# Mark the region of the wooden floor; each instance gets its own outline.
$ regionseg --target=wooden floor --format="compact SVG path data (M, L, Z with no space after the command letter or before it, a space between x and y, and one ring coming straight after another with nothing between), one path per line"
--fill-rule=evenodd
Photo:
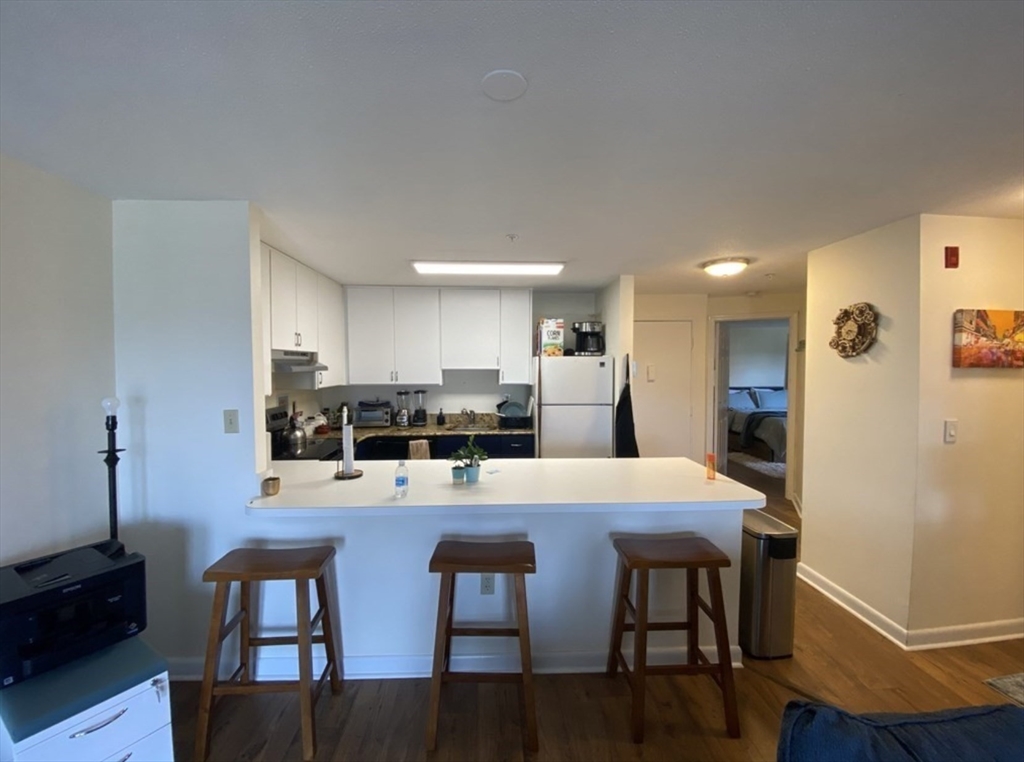
M347 681L339 697L325 691L317 708L318 759L369 762L399 760L566 760L589 762L604 760L774 760L781 711L788 700L804 697L825 700L855 712L922 711L968 705L1005 703L1006 699L982 683L984 679L1024 671L1024 640L911 653L905 652L803 583L798 582L795 656L789 660L749 661L735 673L743 738L734 740L726 736L720 695L710 677L661 677L648 679L646 741L642 746L631 743L629 725L629 691L622 675L610 680L602 675L539 675L536 679L540 751L537 755L524 754L516 686L452 684L444 687L438 751L428 755L424 743L429 681L425 679ZM295 695L224 696L215 709L210 760L301 760L301 751L297 697ZM176 760L192 760L198 683L173 683L172 696Z

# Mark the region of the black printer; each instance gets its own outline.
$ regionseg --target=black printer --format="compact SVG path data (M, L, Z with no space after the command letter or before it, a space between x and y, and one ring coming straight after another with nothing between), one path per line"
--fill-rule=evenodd
M126 553L123 544L116 540L105 541L0 568L0 688L9 686L140 633L146 626L145 559L140 553Z

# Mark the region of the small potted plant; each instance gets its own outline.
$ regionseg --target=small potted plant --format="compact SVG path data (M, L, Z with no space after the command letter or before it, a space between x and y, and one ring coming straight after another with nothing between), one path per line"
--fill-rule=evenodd
M484 449L475 443L475 434L470 436L467 444L460 448L451 455L449 459L455 463L452 470L454 483L461 483L462 479L457 472L463 470L467 483L476 483L479 479L480 465L482 461L488 459L488 454Z

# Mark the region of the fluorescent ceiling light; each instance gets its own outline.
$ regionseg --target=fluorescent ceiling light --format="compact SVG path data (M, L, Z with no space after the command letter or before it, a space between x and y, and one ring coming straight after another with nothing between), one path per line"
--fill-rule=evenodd
M468 275L511 276L528 276L533 275L552 276L557 275L565 268L563 263L500 263L478 262L431 262L412 262L413 266L419 274L430 275Z
M727 258L705 262L701 266L707 274L718 277L735 275L743 271L749 265L749 260L742 258Z

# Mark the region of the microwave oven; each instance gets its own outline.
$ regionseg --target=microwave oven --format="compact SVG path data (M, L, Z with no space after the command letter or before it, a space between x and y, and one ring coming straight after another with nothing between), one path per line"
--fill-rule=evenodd
M139 553L126 553L122 544L114 539L0 568L0 688L10 686L142 632L147 624L145 584L145 558Z
M392 407L375 407L369 408L357 407L354 412L353 427L388 427L392 425Z

